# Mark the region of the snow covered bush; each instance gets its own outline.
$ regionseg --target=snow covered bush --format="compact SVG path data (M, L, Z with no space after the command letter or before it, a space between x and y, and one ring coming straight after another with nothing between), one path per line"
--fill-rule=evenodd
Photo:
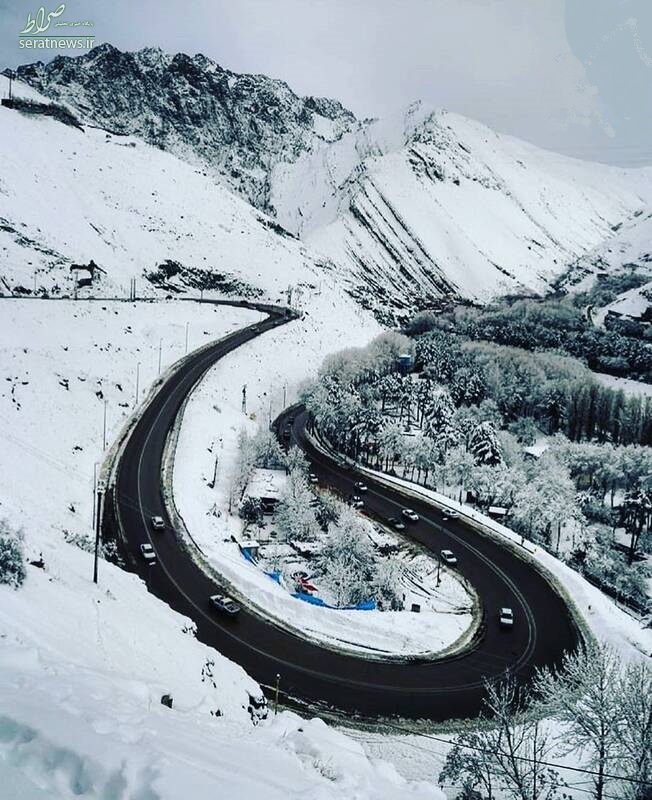
M290 472L287 488L277 506L275 517L275 521L288 540L296 539L303 542L314 540L318 534L319 528L314 505L315 496L310 490L306 477L298 469Z
M25 559L23 549L23 535L21 531L12 530L7 520L3 519L0 522L0 583L8 585L14 588L18 588L24 582L26 575Z
M330 527L328 538L319 560L319 567L339 606L355 604L368 599L373 596L372 584L376 570L374 549L366 531L365 524L351 508L343 506L337 522Z

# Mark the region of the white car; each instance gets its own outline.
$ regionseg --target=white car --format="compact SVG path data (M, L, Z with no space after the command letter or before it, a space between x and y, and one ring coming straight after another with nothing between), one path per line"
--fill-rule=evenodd
M455 519L459 517L459 512L455 510L443 509L442 512L442 518L445 520L451 519Z
M514 617L513 612L511 608L504 607L500 609L499 616L499 622L502 627L508 628L512 628L514 624Z
M361 493L365 493L369 490L367 486L364 482L360 481L359 481L354 484L356 490Z
M361 497L357 495L350 496L349 502L352 507L356 509L360 509L364 507L364 502Z
M311 472L310 472L308 476L308 480L310 484L314 484L313 485L318 483L318 479L315 473Z
M151 544L141 544L140 547L141 554L144 559L148 562L153 563L156 559L156 555L154 550Z
M165 530L165 522L161 516L151 516L151 523L153 530Z
M440 554L442 561L449 565L457 565L457 559L451 550L445 549L441 550Z
M419 515L412 509L407 508L403 509L401 513L403 517L412 522L419 522Z

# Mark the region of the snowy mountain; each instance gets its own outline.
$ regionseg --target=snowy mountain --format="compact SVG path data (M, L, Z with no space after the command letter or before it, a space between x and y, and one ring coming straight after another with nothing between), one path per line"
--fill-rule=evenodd
M297 97L284 82L257 75L236 75L203 56L168 55L155 48L126 54L106 44L82 56L19 67L18 77L47 96L68 105L94 125L139 138L178 155L241 196L325 255L333 272L358 302L385 318L406 308L426 305L443 296L461 296L480 300L503 292L543 292L573 262L614 235L616 229L644 211L652 199L652 170L627 170L577 161L538 149L459 116L414 103L403 112L382 120L358 120L335 100Z
M284 82L259 75L239 75L223 68L203 55L167 54L157 48L147 48L135 53L124 53L108 44L102 44L79 58L57 57L46 65L40 62L18 68L18 77L45 95L73 106L96 124L116 133L138 136L148 143L212 168L224 177L228 186L259 208L269 211L270 175L276 163L293 160L317 141L336 139L356 122L354 116L335 101L313 97L298 98Z

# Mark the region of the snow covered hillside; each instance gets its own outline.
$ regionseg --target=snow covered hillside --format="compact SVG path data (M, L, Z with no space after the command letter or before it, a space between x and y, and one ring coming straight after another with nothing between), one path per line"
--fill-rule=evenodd
M1 107L0 112L0 141L8 144L0 151L0 292L73 296L72 264L94 262L98 268L86 294L127 296L130 279L136 278L139 296L163 296L187 291L196 296L202 288L218 295L287 300L287 289L292 286L294 302L319 291L336 299L345 314L357 306L336 284L336 278L293 237L274 232L275 223L189 164L131 137L116 137L95 128L81 130L50 118ZM19 87L17 93L35 96L29 88ZM0 93L8 83L1 77Z
M19 67L19 78L73 109L83 118L108 129L136 136L179 155L223 183L327 255L332 270L362 305L384 318L451 294L481 300L503 292L543 292L570 264L612 236L619 227L646 210L652 199L652 170L625 170L568 159L494 132L479 123L416 103L384 120L358 120L334 100L297 97L285 83L262 76L236 75L201 55L168 55L155 48L125 54L106 44L82 56Z
M574 290L581 290L588 287L596 274L617 272L623 269L630 269L652 278L652 211L647 207L644 212L638 213L628 223L616 226L612 236L589 251L572 265L567 274L563 279L563 287Z
M41 566L28 565L26 583L18 590L0 585L0 778L3 796L32 800L62 800L73 796L162 800L215 797L216 787L237 800L257 796L282 799L304 793L330 800L412 797L424 800L439 800L443 797L434 786L406 782L389 765L369 762L360 746L317 721L302 720L288 713L261 721L255 708L261 689L241 669L195 639L191 621L175 613L150 594L138 578L102 560L98 587L92 583L91 537L93 462L102 460L103 407L107 400L107 440L110 444L135 405L137 374L141 399L158 374L159 351L162 369L184 354L186 322L190 349L257 319L258 312L177 302L127 302L3 299L1 308L4 336L0 350L1 380L0 397L0 518L24 530L26 556ZM173 695L172 710L161 704L163 694Z

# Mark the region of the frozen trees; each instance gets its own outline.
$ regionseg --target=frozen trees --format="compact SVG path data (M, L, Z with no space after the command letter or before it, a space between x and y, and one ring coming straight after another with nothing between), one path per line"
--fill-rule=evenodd
M315 539L319 531L319 525L313 503L314 495L310 490L305 474L296 469L290 472L287 487L276 509L276 522L288 540L309 541Z
M461 798L495 800L500 797L515 800L551 800L560 797L558 790L561 784L558 772L547 765L552 754L552 743L543 723L530 713L529 703L509 676L502 683L486 685L485 707L477 730L459 735L447 757L439 779L441 783L454 783L462 788Z
M546 711L563 724L560 740L565 751L580 750L588 755L589 763L594 772L594 798L598 800L614 796L609 786L618 784L618 797L634 800L648 800L652 795L652 670L647 662L635 663L623 667L621 657L609 648L595 646L567 655L558 671L543 671L536 680L534 689Z
M23 537L21 532L13 530L6 519L0 519L0 583L17 588L22 584L26 576L25 561L23 550Z

